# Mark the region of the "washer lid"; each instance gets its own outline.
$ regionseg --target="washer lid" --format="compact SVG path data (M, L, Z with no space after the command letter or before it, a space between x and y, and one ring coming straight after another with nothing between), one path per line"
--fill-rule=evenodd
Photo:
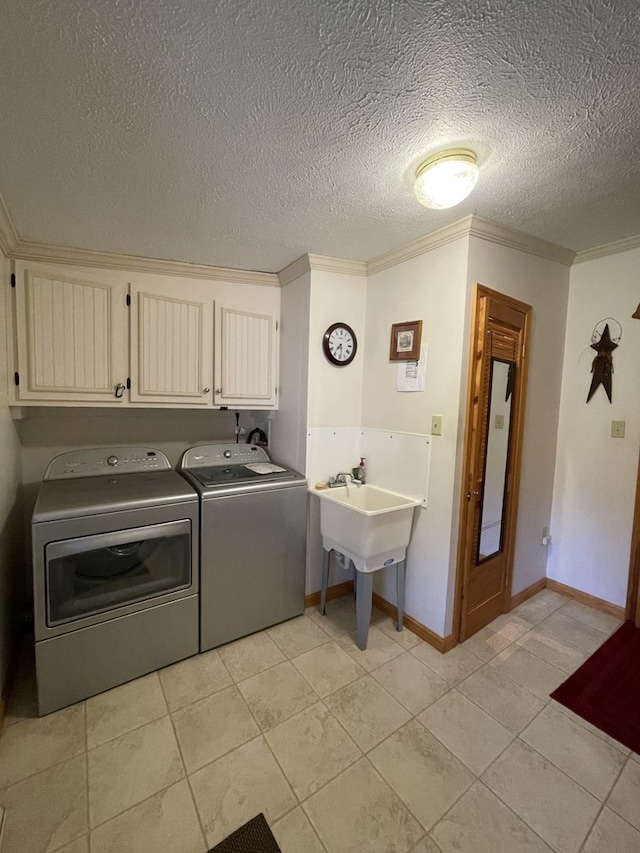
M218 443L193 447L184 452L178 469L187 477L204 496L218 496L245 491L258 491L264 489L304 484L306 479L300 474L282 465L272 462L266 450L260 446L237 443Z
M285 480L291 480L293 476L292 472L286 468L269 463L260 463L264 470L254 470L259 466L244 465L200 467L191 471L192 476L196 478L203 486L208 487L222 485L230 485L251 482L271 482Z
M187 482L173 470L151 472L123 473L113 472L110 477L104 475L82 478L76 477L64 480L50 480L42 482L32 517L33 523L98 514L140 509L197 500L197 494Z

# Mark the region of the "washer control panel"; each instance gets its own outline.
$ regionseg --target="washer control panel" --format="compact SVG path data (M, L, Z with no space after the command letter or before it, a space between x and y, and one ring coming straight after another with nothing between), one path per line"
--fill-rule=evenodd
M184 453L179 467L184 470L202 467L242 465L261 462L271 462L270 458L266 450L262 447L244 443L221 443L193 447Z
M82 449L61 454L52 460L45 473L44 480L55 480L106 475L111 475L115 472L122 473L134 473L148 471L171 470L171 464L164 453L148 447L131 447L119 447Z

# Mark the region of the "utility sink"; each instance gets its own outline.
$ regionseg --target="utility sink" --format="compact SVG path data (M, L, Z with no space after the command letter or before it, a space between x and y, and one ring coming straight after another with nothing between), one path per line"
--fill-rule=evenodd
M404 559L404 553L410 539L414 508L423 502L419 499L411 498L370 485L350 485L329 490L312 489L321 501L321 532L325 550L333 549L345 554L352 559L359 571L370 572Z

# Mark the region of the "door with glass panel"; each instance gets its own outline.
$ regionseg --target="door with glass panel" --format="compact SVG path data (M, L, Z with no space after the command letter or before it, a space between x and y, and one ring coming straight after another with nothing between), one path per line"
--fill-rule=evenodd
M463 505L461 515L457 608L458 640L466 639L509 608L511 590L524 410L530 306L478 285L476 289L465 450Z

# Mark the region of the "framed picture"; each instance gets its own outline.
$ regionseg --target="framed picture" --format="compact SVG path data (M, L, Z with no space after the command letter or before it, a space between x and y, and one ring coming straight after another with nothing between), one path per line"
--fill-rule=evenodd
M394 361L413 360L418 360L420 356L421 337L422 329L422 320L393 324L391 333L390 360Z

